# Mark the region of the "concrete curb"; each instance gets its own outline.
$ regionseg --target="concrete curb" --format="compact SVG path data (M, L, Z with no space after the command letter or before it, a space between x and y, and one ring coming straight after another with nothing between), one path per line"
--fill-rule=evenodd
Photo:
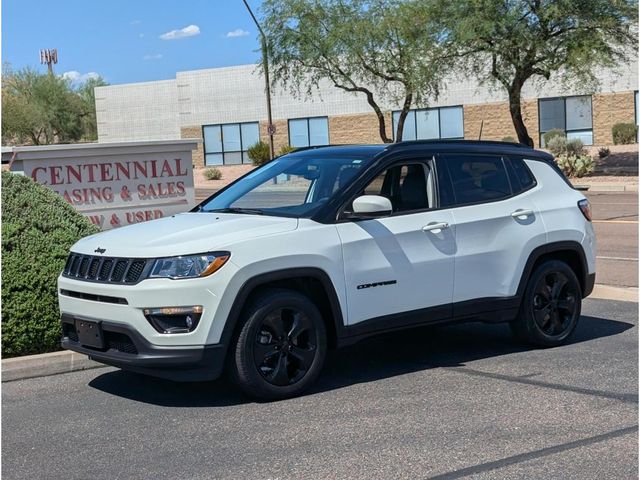
M620 301L625 301L638 303L638 288L632 287L618 287L596 284L592 293L589 298L602 299Z
M59 374L94 368L104 367L106 366L91 360L85 355L69 351L62 351L50 353L5 359L1 360L1 370L2 382L5 382L29 378Z
M577 184L573 186L578 190L585 190L591 192L639 192L638 184L617 184L613 183L611 184Z

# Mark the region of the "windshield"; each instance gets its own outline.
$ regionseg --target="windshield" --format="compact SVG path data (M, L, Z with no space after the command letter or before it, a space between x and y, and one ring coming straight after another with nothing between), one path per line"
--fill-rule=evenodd
M363 157L333 158L287 155L278 158L258 168L214 197L197 206L195 211L208 212L220 212L258 214L292 217L310 217L334 195L345 188L355 176L357 172L371 160Z

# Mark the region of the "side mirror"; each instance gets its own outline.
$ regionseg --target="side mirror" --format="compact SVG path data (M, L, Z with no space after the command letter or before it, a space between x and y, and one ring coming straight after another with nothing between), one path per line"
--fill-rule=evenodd
M392 214L392 205L390 200L386 197L375 195L363 195L353 200L353 217L362 219L383 217Z

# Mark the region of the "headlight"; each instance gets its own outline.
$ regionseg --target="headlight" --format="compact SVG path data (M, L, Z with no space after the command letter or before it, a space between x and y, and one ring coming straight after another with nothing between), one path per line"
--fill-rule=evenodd
M202 254L164 258L156 259L148 278L165 278L178 279L204 277L212 274L224 265L230 257L230 252L214 252Z

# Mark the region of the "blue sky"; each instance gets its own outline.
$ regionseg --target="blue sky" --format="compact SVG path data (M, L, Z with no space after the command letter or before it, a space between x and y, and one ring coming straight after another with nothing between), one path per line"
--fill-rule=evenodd
M178 71L253 63L259 60L257 31L241 0L61 0L57 1L33 0L2 0L2 61L10 63L15 70L29 65L45 72L46 66L39 65L39 50L43 48L58 48L59 63L54 68L57 74L67 73L72 78L85 78L93 73L101 75L107 82L114 84L175 78ZM261 0L248 0L257 15Z

